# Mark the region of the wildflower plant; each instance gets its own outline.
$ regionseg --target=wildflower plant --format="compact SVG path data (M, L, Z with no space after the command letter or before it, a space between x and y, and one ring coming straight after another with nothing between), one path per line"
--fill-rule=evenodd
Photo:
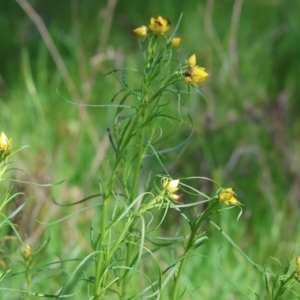
M246 255L215 223L210 220L212 216L226 210L238 207L242 213L242 206L232 188L218 188L213 196L209 196L187 184L196 177L184 178L172 178L162 161L162 154L173 151L182 145L174 145L167 149L159 150L159 143L166 140L167 136L165 133L170 126L174 127L178 124L192 127L192 121L181 95L189 94L192 88L200 94L198 84L206 80L209 76L204 67L200 67L195 54L187 55L185 61L177 61L175 47L182 45L180 37L175 37L176 30L180 22L171 31L172 23L167 17L158 16L150 19L150 24L140 26L133 30L140 44L144 59L142 70L123 69L109 72L117 77L118 72L122 71L122 89L113 97L110 105L99 105L99 107L108 107L107 118L107 130L113 155L108 154L99 171L100 194L102 198L100 214L97 218L99 226L98 231L91 227L91 243L93 250L81 263L60 291L56 298L63 297L68 286L81 266L93 259L94 273L85 281L92 286L93 292L89 292L89 299L97 300L102 299L183 299L186 289L181 280L187 261L204 244L208 241L208 235L204 229L207 223L218 229L239 252L260 271L264 273L264 268L251 261ZM161 225L168 214L178 212L188 229L188 234L184 233L180 234L180 229L166 237L159 235ZM146 171L147 161L153 159L158 161L163 174L153 174ZM126 80L126 72L136 72L135 86L131 86ZM165 251L172 253L172 259L161 264L159 256ZM187 216L184 209L193 205L195 209L193 216ZM177 101L177 115L170 111L171 101ZM152 267L150 273L146 272L149 263ZM94 196L90 196L79 202L90 200ZM213 180L199 177L198 180ZM206 209L201 207L204 202Z
M184 266L192 251L206 242L207 237L201 226L213 215L221 210L222 204L217 195L210 197L191 187L179 179L172 179L161 160L161 154L174 150L177 146L161 151L157 150L159 142L165 139L164 133L167 120L173 127L175 122L193 126L181 97L185 83L193 87L197 91L197 84L204 81L208 76L204 69L196 64L196 55L192 54L184 61L176 61L174 48L181 43L181 37L175 37L177 27L168 35L172 25L168 17L159 16L151 19L149 26L142 25L132 31L137 35L144 57L144 69L139 72L139 87L130 87L126 80L126 69L123 70L122 89L114 98L108 112L108 134L114 154L102 166L99 173L99 181L102 201L99 232L91 241L94 249L95 275L90 279L94 287L94 293L91 299L101 299L105 296L118 295L118 299L128 299L144 297L159 299L167 285L172 285L170 297L178 300L184 288L179 285ZM172 211L177 211L188 224L191 233L187 236L172 236L167 239L167 244L156 242L165 238L155 235L166 215ZM155 255L154 245L162 249L168 246L181 245L183 252L164 270ZM185 198L181 194L181 186L189 197L200 196L205 199L193 205L198 205L204 202L210 203L207 209L197 214L190 220L183 212ZM150 157L155 157L163 169L164 175L144 174L143 166ZM154 277L142 271L146 258L151 260L157 272ZM177 101L179 107L177 117L170 113L171 100ZM233 206L239 205L238 200L224 203ZM136 280L143 275L143 280ZM111 114L113 108L116 113ZM140 178L145 178L144 183ZM163 216L159 217L161 211Z
M1 234L0 238L2 241L5 237L6 231L4 228L11 228L18 238L21 240L16 227L12 221L13 217L24 207L24 204L20 205L15 211L8 215L7 214L6 208L9 203L14 200L15 197L22 193L18 193L12 194L12 187L5 187L4 184L5 181L9 180L8 173L12 170L11 163L8 158L15 153L12 144L12 139L7 138L6 134L2 130L0 133L0 183L1 191L6 190L3 194L1 192L0 199L0 230ZM0 262L2 267L0 271L0 283L10 271L9 265L2 259L3 249L0 249Z

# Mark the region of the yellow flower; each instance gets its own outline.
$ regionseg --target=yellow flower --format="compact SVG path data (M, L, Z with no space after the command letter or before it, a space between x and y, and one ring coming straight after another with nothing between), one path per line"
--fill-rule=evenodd
M235 205L239 204L238 200L235 198L235 194L232 189L233 188L227 188L223 190L222 190L220 194L218 196L220 202L222 202L227 205Z
M178 46L181 42L181 38L175 37L173 38L172 38L171 42L172 46Z
M28 260L32 255L32 252L30 244L27 244L24 248L22 255L23 255L24 260Z
M205 72L205 68L201 67L198 67L196 64L196 55L194 54L186 60L187 65L189 66L189 70L185 73L184 82L187 84L196 84L205 80L209 75L209 74Z
M156 18L151 18L149 28L154 32L152 33L156 34L156 35L165 33L169 28L170 23L169 19L164 17L159 16L155 19Z
M141 37L145 37L147 35L148 29L146 26L143 26L139 27L133 30L133 32L137 35Z
M297 266L300 266L300 256L297 256L296 258L296 262L295 260Z
M195 66L197 67L194 67L189 71L184 74L185 75L184 82L187 84L196 84L201 82L205 80L209 75L209 74L205 72L205 68L199 67Z
M6 136L4 132L0 132L0 155L3 152L5 152L5 154L9 154L11 150L10 146L9 141Z

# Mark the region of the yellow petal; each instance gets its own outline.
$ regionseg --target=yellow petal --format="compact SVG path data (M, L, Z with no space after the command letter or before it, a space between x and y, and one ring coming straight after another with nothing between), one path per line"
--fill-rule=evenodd
M194 54L191 56L190 56L186 62L189 66L189 67L193 67L196 66L196 55Z
M237 199L234 197L233 197L228 201L227 201L229 205L237 205L239 203Z
M155 22L155 18L151 17L150 21L150 25L153 25Z
M160 16L158 16L156 20L156 23L158 23L162 26L165 26L166 22L166 20Z
M205 72L205 68L197 67L193 67L191 71L192 79L193 82L198 83L204 81L209 75L209 74Z

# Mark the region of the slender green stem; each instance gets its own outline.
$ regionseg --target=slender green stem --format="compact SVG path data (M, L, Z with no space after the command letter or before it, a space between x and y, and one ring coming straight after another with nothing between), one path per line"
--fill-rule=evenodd
M108 258L105 259L105 243L107 232L106 225L107 219L108 201L112 192L113 186L118 169L120 163L125 153L130 142L134 135L133 133L137 126L138 122L143 115L147 105L142 104L138 112L130 126L127 135L119 153L117 155L113 170L111 179L109 184L107 187L105 194L103 198L103 207L101 217L101 229L99 245L99 252L96 265L96 276L95 283L96 281L94 296L94 300L98 300L101 295L101 287L104 279L103 277L105 272L105 268L106 262Z
M105 257L105 251L110 251L105 249L106 238L107 234L107 220L108 202L112 193L114 182L121 162L125 154L137 128L138 123L143 121L145 111L154 100L162 94L165 89L175 81L175 77L172 77L148 99L147 98L148 92L143 93L140 106L137 113L133 119L126 133L126 136L123 141L116 156L116 159L112 173L111 179L106 189L105 195L103 198L103 207L101 215L101 231L98 249L99 251L96 264L94 300L99 299L103 292L102 287L104 285L104 275L106 270L106 266L109 262L109 260L117 248L112 247L109 255L107 252ZM138 153L136 165L133 177L132 188L130 195L129 202L130 204L132 202L136 194L142 159L147 147L143 147L141 146ZM131 262L132 254L132 243L128 243L126 261L126 265L129 266ZM122 280L122 283L124 287L123 300L126 295L126 280L129 272L125 271L125 275ZM153 48L155 43L155 38L148 55L151 57ZM129 231L132 224L127 224L125 228ZM120 236L120 241L124 237ZM142 133L143 135L143 128Z
M280 287L279 287L277 292L274 298L272 299L274 300L279 299L279 297L283 295L288 288L288 286L287 286L290 281L293 280L295 273L294 271L293 273L291 273L289 277L282 281L280 281Z
M98 259L96 265L96 282L94 299L96 300L101 294L101 288L103 279L103 275L105 271L104 250L105 252L104 245L106 237L106 227L107 207L107 203L109 199L110 198L105 198L107 199L103 199L103 206L101 224L101 229L99 246L99 250Z
M31 274L29 270L29 265L27 265L26 268L26 273L25 277L26 276L27 289L30 293L32 289L31 278ZM27 294L26 296L26 300L27 299L29 300L30 298L30 294Z
M142 145L141 145L138 152L135 169L134 171L132 185L131 192L129 200L130 205L137 194L138 186L138 181L144 154L147 148ZM121 299L126 299L127 291L127 286L129 286L125 283L128 281L129 277L129 270L125 269L123 278L122 279L121 289L122 293L121 295ZM126 262L126 266L131 266L133 247L134 243L132 243L132 238L131 236L127 244ZM141 130L141 137L142 141L141 141L143 144L144 129L143 127ZM143 123L144 115L143 113L140 118L141 123ZM129 228L129 232L133 225L135 223L132 223Z
M218 203L213 201L209 207L200 215L191 229L191 234L188 241L186 248L185 246L185 251L180 262L180 264L175 280L172 296L171 300L176 300L179 286L180 279L189 253L193 248L195 237L201 228L203 224L211 215L215 213Z

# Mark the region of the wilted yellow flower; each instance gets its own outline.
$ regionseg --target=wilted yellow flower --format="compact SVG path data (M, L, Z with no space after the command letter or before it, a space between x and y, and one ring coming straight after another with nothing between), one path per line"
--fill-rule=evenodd
M232 189L233 188L226 188L218 195L219 201L222 202L227 205L235 205L239 204L238 200L235 198L235 194Z
M9 154L11 150L10 146L9 141L6 136L4 132L0 132L0 155L2 152L6 152L4 153Z
M142 26L140 27L139 27L133 30L134 33L141 37L145 37L147 35L148 29L146 26Z
M154 32L152 33L156 34L156 35L165 33L169 28L170 22L168 18L159 16L155 19L156 18L151 18L149 28Z
M170 194L169 193L168 198L170 198L170 200L177 202L175 201L179 202L181 200L181 196L176 194Z
M22 255L23 255L24 260L28 260L32 255L32 252L30 244L27 244L24 248Z
M178 46L181 42L181 38L175 37L173 38L172 38L171 42L172 46Z
M171 180L169 181L167 186L166 189L169 193L174 193L179 189L178 186L180 180L178 179L174 180Z
M187 84L196 84L205 80L209 75L209 74L205 72L205 68L201 67L198 67L196 64L196 55L194 54L186 60L187 65L189 66L189 70L185 73L184 82Z
M168 197L169 198L174 201L177 201L181 199L180 195L175 194L178 189L179 189L178 186L180 180L178 179L174 180L170 180L166 178L164 179L163 180L163 188L166 190Z

